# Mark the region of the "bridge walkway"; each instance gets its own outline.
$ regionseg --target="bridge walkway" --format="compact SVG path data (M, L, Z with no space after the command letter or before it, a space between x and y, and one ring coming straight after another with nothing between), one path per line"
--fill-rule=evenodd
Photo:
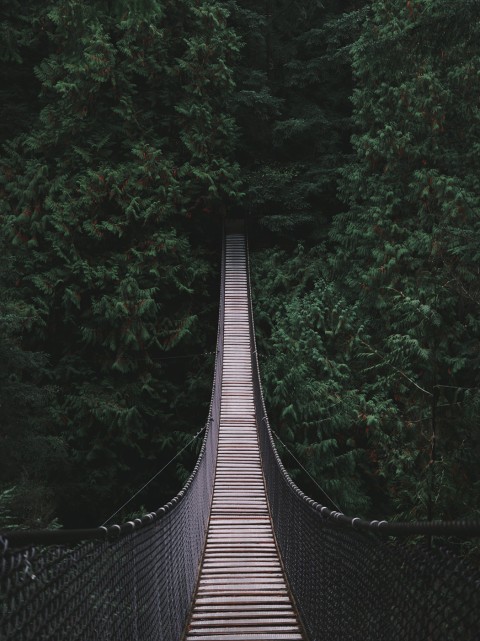
M222 393L218 453L213 499L206 545L195 601L185 641L247 641L266 640L301 641L303 637L286 584L275 542L266 497L256 428L253 395L246 247L244 234L228 234L226 239L225 318Z

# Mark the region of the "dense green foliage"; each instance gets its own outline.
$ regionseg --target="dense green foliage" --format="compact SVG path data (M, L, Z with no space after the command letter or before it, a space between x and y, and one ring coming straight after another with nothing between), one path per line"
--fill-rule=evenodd
M345 169L342 185L349 212L337 218L331 234L339 244L337 260L349 286L360 295L373 339L366 341L366 357L396 403L399 427L385 426L381 435L382 465L395 482L390 485L397 509L430 518L453 518L469 512L478 492L475 453L480 435L472 403L480 382L478 364L480 341L478 282L480 189L478 147L480 140L480 120L474 97L479 91L478 7L466 1L454 10L443 2L429 1L403 7L384 2L375 3L360 38L353 47L353 65L358 84L354 97L356 134L353 139L356 156ZM382 65L375 54L382 47Z
M0 358L4 364L1 393L0 507L15 524L47 524L57 515L67 525L98 523L161 467L203 422L209 398L218 291L218 265L221 218L245 213L250 223L256 319L265 391L272 424L297 460L280 447L291 472L306 491L353 514L394 518L454 518L478 515L480 432L480 308L479 269L480 225L479 6L475 0L458 0L454 7L436 0L265 1L237 0L149 0L82 3L78 0L13 1L0 16L0 119L1 263ZM174 492L196 454L192 453L139 500L153 507Z
M242 133L238 154L243 169L246 186L245 208L249 216L260 221L261 226L282 236L293 233L317 239L325 235L327 224L338 207L335 172L341 165L348 148L348 128L350 77L346 47L356 26L355 19L340 20L342 11L336 2L268 0L262 3L244 1L232 3L231 21L245 43L240 62L236 67L237 92L234 103L234 111Z
M0 306L0 360L2 367L0 374L0 404L2 420L2 431L0 437L0 488L6 488L0 499L0 510L6 511L0 518L13 525L46 526L55 515L56 505L55 496L65 472L65 444L62 438L49 434L46 408L55 398L55 389L44 382L49 373L48 360L46 354L30 352L22 347L22 337L36 321L35 308L18 297L15 285L18 270L14 260L3 257L0 261L0 284L2 295ZM10 486L13 478L16 485ZM2 245L3 253L8 253Z
M73 471L60 498L62 517L72 520L76 511L97 519L111 511L112 495L124 497L176 449L175 430L184 430L203 404L205 417L209 393L207 361L194 373L191 360L168 358L211 351L217 279L210 253L218 253L219 234L211 222L216 211L238 192L238 171L229 158L235 139L234 123L222 106L233 86L228 61L236 51L237 41L225 23L225 11L215 3L150 2L131 8L68 1L51 3L29 27L41 30L44 53L33 68L40 90L38 109L24 131L5 142L0 178L4 198L2 230L18 258L18 297L33 308L35 318L24 338L24 345L49 354L52 381L60 390L50 413L52 433L67 439ZM169 495L176 486L171 484L166 489Z
M428 0L412 3L374 2L363 16L362 29L349 47L354 80L352 130L353 153L340 172L339 193L346 206L332 219L327 246L289 257L278 252L257 261L263 289L258 295L260 320L268 339L262 345L268 354L265 365L267 390L295 451L322 482L324 488L345 510L370 508L370 513L408 518L453 518L478 515L479 387L479 355L480 344L478 270L480 184L478 178L479 116L474 97L479 89L478 6L468 1L454 8ZM297 277L303 260L308 267L304 280Z
M319 492L307 476L300 474L297 482L322 502L326 501L330 507L339 506L347 512L367 512L371 502L369 495L369 474L365 427L359 424L359 414L375 403L362 388L361 355L362 347L358 334L358 309L343 299L334 282L329 282L323 266L323 250L314 249L308 252L300 245L291 257L284 251L263 251L253 262L254 275L265 285L255 293L255 312L261 357L260 363L272 425L310 475L319 482L323 492ZM300 471L296 463L287 456L286 461L297 475Z

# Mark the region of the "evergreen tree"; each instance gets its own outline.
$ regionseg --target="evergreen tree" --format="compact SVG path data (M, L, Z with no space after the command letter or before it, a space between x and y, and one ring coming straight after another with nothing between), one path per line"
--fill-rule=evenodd
M238 89L235 104L235 111L242 133L240 156L245 175L247 196L246 205L254 219L260 219L262 226L291 237L292 231L297 237L318 240L325 236L327 224L338 207L336 195L338 169L342 164L342 156L349 151L350 82L351 74L348 47L358 26L357 5L361 7L363 2L351 2L341 7L335 2L290 2L272 0L259 5L245 1L234 3L231 20L244 41L242 62L236 69Z
M0 143L31 126L37 114L39 85L33 75L33 68L37 60L42 54L45 44L45 40L42 29L37 27L43 23L45 11L44 3L31 0L27 3L22 3L17 0L13 0L3 8L0 17Z
M1 419L0 442L0 528L7 526L46 527L52 520L57 508L56 490L61 481L59 472L65 473L67 455L64 441L49 434L50 420L48 408L55 398L55 389L41 381L48 380L49 372L47 355L31 352L22 347L22 336L35 321L35 309L20 299L15 285L18 275L18 267L15 260L6 258L5 243L2 239L0 246L3 250L0 255L0 290L2 294L0 305L0 360L2 367L0 374L0 405Z
M370 514L404 518L454 518L473 515L478 510L475 453L478 448L478 291L476 274L478 261L478 161L477 157L478 115L475 109L478 7L465 1L461 16L449 6L427 1L401 5L379 1L364 9L339 15L323 25L323 34L337 24L353 34L362 29L350 49L354 71L354 153L342 170L342 197L349 209L336 215L329 239L335 250L328 265L313 267L316 262L326 262L328 245L321 252L290 256L284 253L260 254L253 266L265 292L256 292L267 396L274 419L302 462L343 509L369 510L366 489L372 501ZM307 59L288 68L309 73ZM330 30L332 47L327 52L335 58L335 38ZM340 487L332 480L343 474Z
M54 408L57 434L66 434L78 469L66 487L63 516L72 523L76 511L97 519L110 511L111 504L139 485L149 471L155 471L174 446L179 376L192 378L187 361L164 360L166 355L205 351L205 328L199 325L202 308L207 307L212 278L208 255L208 237L222 204L238 194L238 171L230 158L235 139L234 125L223 106L233 88L229 65L238 43L226 23L226 12L217 2L156 2L86 4L76 0L55 0L49 4L41 28L48 39L48 50L34 69L41 84L41 106L34 128L8 141L2 160L3 222L22 265L19 282L24 302L34 307L37 321L27 337L27 345L50 354L54 383L59 386L59 401ZM69 507L73 490L76 494L75 510ZM196 381L195 387L205 390L205 383ZM171 494L175 485L164 488Z
M471 514L479 508L476 496L479 481L473 453L479 445L478 414L474 417L479 385L478 354L480 335L477 281L480 195L478 148L480 119L474 101L479 89L478 4L465 0L453 6L434 0L425 0L401 4L380 0L373 2L361 35L352 49L356 84L353 98L356 133L353 139L355 158L344 168L343 195L350 209L336 218L331 237L337 242L336 277L347 281L352 295L361 301L368 339L364 338L365 356L384 393L395 401L400 420L376 430L372 438L376 440L381 467L398 513L414 518L454 518Z
M253 261L254 282L263 284L254 288L254 306L262 379L271 424L297 460L292 459L279 444L282 457L302 489L325 505L352 514L370 514L373 499L379 494L376 463L368 449L368 437L362 417L368 415L369 424L391 410L387 401L369 398L363 390L362 362L363 348L359 338L359 309L345 300L334 282L329 281L324 259L324 247L307 251L300 245L290 257L285 251L273 250L258 253Z

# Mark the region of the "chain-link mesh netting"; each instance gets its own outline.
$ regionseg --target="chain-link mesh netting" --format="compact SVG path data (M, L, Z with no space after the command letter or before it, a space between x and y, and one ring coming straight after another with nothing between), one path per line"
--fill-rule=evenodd
M335 524L335 517L323 517L319 505L301 495L285 476L274 457L266 428L262 450L270 506L277 540L292 592L311 641L383 640L423 641L478 641L480 637L480 572L470 567L459 558L442 550L433 550L419 544L410 546L398 541L383 540L378 536Z
M223 268L215 372L210 411L201 452L195 470L180 493L166 506L133 522L90 530L18 532L0 536L0 641L180 641L192 601L204 546L213 490L219 425L223 343L224 279Z
M278 545L289 583L309 641L480 641L480 572L448 552L419 545L409 545L397 537L405 534L480 535L480 523L389 523L351 518L323 507L302 493L289 477L278 456L266 414L258 370L258 361L255 348L252 355L254 395L262 458L268 498ZM254 345L253 313L250 334ZM390 539L385 534L394 535Z
M193 489L185 499L151 524L122 535L116 540L99 542L95 540L81 543L76 546L64 545L29 548L4 554L2 561L1 639L14 641L101 640L154 640L162 639L176 641L180 638L196 580L196 572L203 543L204 518L199 514L196 524L192 500L198 499L201 505L206 499Z

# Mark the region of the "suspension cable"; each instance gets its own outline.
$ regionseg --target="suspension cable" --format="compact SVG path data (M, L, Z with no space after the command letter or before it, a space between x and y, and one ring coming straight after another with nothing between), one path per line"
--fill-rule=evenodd
M314 477L307 470L293 453L285 444L274 430L270 427L272 433L302 469L327 499L336 507L339 512L343 513L342 509L338 505L318 483Z
M101 527L103 527L115 516L135 498L151 483L174 461L181 455L183 451L189 447L206 429L206 425L200 430L199 430L185 446L175 454L175 456L171 459L152 477L134 494L120 507L109 517L102 523Z

